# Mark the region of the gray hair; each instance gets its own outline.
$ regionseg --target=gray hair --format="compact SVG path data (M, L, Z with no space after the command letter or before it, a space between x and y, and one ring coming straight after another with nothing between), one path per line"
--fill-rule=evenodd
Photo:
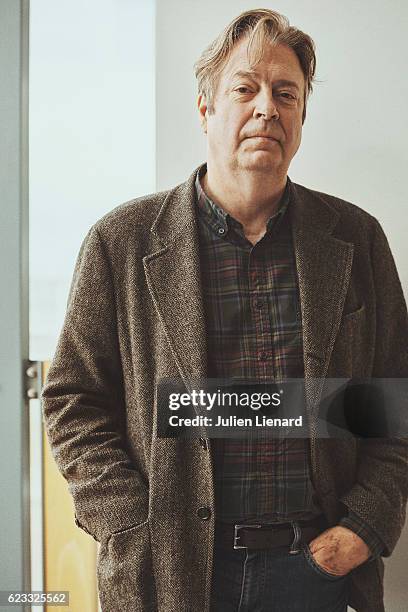
M294 51L299 61L305 80L305 93L302 123L306 116L306 101L312 91L316 67L315 44L310 36L297 28L290 25L288 18L277 12L267 9L257 9L244 12L234 19L204 51L194 66L199 93L205 96L209 114L214 113L214 99L220 73L228 60L234 45L237 41L245 36L249 36L247 53L250 64L255 65L262 59L263 51L266 43L275 44L284 44Z

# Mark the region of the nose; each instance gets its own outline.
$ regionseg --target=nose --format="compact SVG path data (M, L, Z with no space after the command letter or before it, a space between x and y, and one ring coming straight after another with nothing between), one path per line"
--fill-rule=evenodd
M253 116L258 119L261 118L265 119L267 121L274 119L275 120L279 119L279 113L274 102L273 96L272 92L266 92L265 90L259 92L255 100L255 104Z

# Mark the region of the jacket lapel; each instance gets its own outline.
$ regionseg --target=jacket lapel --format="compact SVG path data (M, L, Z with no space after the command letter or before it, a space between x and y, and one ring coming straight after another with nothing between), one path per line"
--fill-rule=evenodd
M151 253L143 258L144 268L149 290L162 324L173 355L184 383L189 388L188 380L205 378L207 368L205 319L201 289L199 243L199 238L195 212L195 171L187 181L170 192L164 202L160 211L151 228L155 243Z
M301 186L291 182L293 198L291 212L293 238L298 276L303 328L303 342L305 378L310 381L306 386L309 410L313 411L320 396L322 385L317 379L323 379L326 375L335 340L340 324L345 300L350 280L353 257L353 244L338 239L331 235L341 215L325 201Z

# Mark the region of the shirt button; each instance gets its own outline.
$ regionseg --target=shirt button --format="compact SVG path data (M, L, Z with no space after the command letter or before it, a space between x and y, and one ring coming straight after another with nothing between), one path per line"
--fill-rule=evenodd
M225 228L221 227L219 227L218 230L218 234L223 235L225 232Z
M266 352L262 351L263 352L259 353L258 357L259 361L266 361L268 358L268 354Z
M207 507L200 507L197 511L197 516L203 520L208 520L211 516L211 509Z

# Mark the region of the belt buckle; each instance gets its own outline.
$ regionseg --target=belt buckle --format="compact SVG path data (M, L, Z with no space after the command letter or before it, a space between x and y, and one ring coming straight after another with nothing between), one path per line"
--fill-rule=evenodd
M245 528L260 528L263 526L259 524L235 524L234 527L234 537L233 546L234 550L241 549L245 549L248 547L237 544L239 539L240 539L239 532L240 529Z

